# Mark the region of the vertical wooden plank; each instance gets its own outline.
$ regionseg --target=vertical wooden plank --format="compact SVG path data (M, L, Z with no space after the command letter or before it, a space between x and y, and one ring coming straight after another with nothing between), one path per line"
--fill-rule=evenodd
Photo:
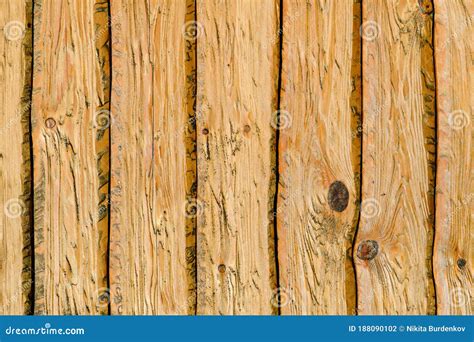
M111 307L112 314L186 314L195 312L194 235L194 201L192 194L195 184L195 150L193 104L195 99L193 33L186 25L191 25L194 18L194 5L192 1L179 0L131 1L114 0L111 4L113 51L112 115L113 119L112 132L111 245L110 255Z
M436 210L436 227L434 257L434 270L437 300L437 313L444 315L462 314L464 315L473 314L473 290L474 258L473 250L474 220L473 214L474 210L474 139L473 118L474 100L474 65L472 60L474 51L474 24L474 0L435 1L435 49L438 117L438 136Z
M282 314L355 314L355 278L352 266L352 241L358 217L357 205L359 196L360 140L357 130L360 113L360 55L358 29L360 18L360 4L351 0L341 1L328 1L284 0L283 5L283 55L280 121L279 158L280 179L278 191L278 250L281 292L285 294L285 301L280 302Z
M198 314L269 314L275 311L271 304L275 282L274 240L273 235L274 167L275 145L273 129L271 125L272 114L276 109L278 77L278 44L274 40L279 28L279 1L273 0L252 1L248 0L197 0L197 72L198 78L197 107L198 185L197 246Z
M31 60L32 56L31 45L32 1L0 0L0 7L0 154L0 266L0 315L18 315L30 313L31 307L31 300L30 296L32 284L31 271L31 236L30 232L31 220L31 198L30 135L29 137L31 73Z
M108 3L91 0L70 2L65 0L56 0L35 1L34 12L35 51L32 112L34 167L35 285L35 314L97 314L107 312L107 301L103 302L107 281L108 216L106 195L108 191L108 129L110 122L108 107L108 59L105 46L108 39L107 19Z
M419 1L372 0L363 2L363 22L360 30L363 41L363 158L361 216L354 251L358 291L358 313L363 314L433 314L435 309L431 262L434 209L433 204L434 174L432 167L434 160L434 82L432 48L432 17L428 10L419 5Z

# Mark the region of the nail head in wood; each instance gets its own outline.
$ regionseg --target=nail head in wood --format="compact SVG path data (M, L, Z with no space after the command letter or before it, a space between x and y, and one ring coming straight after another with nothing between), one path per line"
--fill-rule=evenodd
M340 181L335 181L330 185L328 193L328 202L331 209L337 212L341 212L345 210L348 206L349 194L347 187Z
M377 242L373 240L366 240L362 242L358 245L357 252L357 257L362 260L372 260L378 253L378 251L379 247Z

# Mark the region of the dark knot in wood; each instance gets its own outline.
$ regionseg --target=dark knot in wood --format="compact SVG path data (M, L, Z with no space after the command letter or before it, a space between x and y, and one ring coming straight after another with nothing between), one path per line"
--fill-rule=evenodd
M56 123L55 119L51 118L47 118L45 121L45 126L50 129L55 127Z
M349 193L347 187L340 181L335 181L330 185L328 193L328 202L331 209L337 212L342 212L347 208L349 197Z
M461 269L465 267L466 263L467 263L465 259L461 258L457 260L457 264L460 269L461 267Z
M366 240L362 242L358 245L357 252L357 257L362 260L370 260L374 258L378 253L379 247L377 242L373 240Z
M432 0L418 0L418 4L420 11L424 14L431 14L433 11L433 5Z

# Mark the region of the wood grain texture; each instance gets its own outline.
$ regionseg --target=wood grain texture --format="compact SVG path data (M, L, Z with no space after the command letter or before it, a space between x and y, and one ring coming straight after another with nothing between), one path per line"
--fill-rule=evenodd
M358 175L360 168L360 140L357 130L360 113L360 55L358 29L360 18L360 5L352 1L305 1L285 0L283 4L283 48L281 109L280 113L279 166L280 175L277 212L278 224L278 250L281 292L286 294L280 305L282 314L355 314L355 278L352 266L352 241L358 217L359 182Z
M197 76L198 80L197 101L198 191L197 240L198 314L270 314L276 310L272 303L275 278L273 205L275 188L274 169L275 144L274 131L271 125L272 115L276 108L278 77L278 44L274 41L279 29L279 1L271 0L254 1L248 0L205 1L197 0L197 16L199 31L197 43Z
M108 47L104 47L108 41L107 18L108 3L90 0L78 1L61 1L46 0L35 1L34 12L34 67L32 112L34 167L34 206L35 258L35 314L98 314L107 312L107 303L103 303L103 296L106 291L108 226L107 198L108 186L108 127L110 122L108 108Z
M474 65L473 61L474 51L474 0L435 1L435 49L438 117L437 189L436 194L436 227L434 257L434 271L437 299L437 313L443 315L474 314L473 296L474 252L473 248L474 226L474 114Z
M186 23L194 18L194 6L191 1L173 0L139 1L134 2L117 0L111 3L113 44L112 131L111 248L110 252L111 314L186 314L195 312L194 234L193 193L195 186L195 153L193 105L195 100L194 67L194 53L191 33L187 31Z
M473 315L474 158L474 61L474 0L17 0L0 0L0 314L237 315L420 314Z
M29 125L30 104L32 44L31 38L32 6L31 1L0 0L0 7L0 166L0 315L18 315L30 313L31 307L32 269L31 260L31 212L31 181Z
M434 173L431 168L434 161L434 84L432 53L432 16L421 8L417 0L401 1L388 1L374 0L363 2L363 22L361 29L363 44L363 158L361 217L354 250L358 291L358 313L363 314L433 314L435 310L434 295L431 268L431 257L434 213L433 202Z

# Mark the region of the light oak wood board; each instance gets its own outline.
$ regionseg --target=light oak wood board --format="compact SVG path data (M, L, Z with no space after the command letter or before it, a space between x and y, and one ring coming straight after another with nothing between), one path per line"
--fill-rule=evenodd
M435 151L434 138L434 79L432 49L432 15L415 0L401 2L376 0L363 2L363 21L361 25L363 77L363 137L362 192L361 215L354 250L354 258L357 274L358 314L435 314L435 304L431 262L433 238L434 198L434 172L433 168Z
M434 253L434 272L436 288L437 313L441 315L472 315L474 311L473 295L474 251L473 245L474 237L474 67L473 59L474 53L474 0L435 1L435 48L438 120L437 130L438 136L436 201L436 227Z
M112 60L113 70L112 93L112 165L110 258L111 314L195 314L195 240L194 236L195 224L195 173L196 165L194 129L195 71L193 33L194 5L192 1L178 0L138 1L134 2L117 0L111 3L112 23Z
M277 312L277 306L273 305L276 280L274 249L274 224L273 211L275 191L275 136L272 124L272 114L276 111L279 62L278 32L279 28L279 1L273 0L251 1L247 0L227 1L208 1L198 0L196 9L199 30L197 42L197 146L198 158L197 271L197 314L271 314Z
M108 3L90 0L72 2L64 0L59 1L45 0L34 2L34 57L32 111L32 132L34 163L35 305L35 314L102 314L108 312L107 267L108 220L107 200L108 186L108 129L110 122L108 99L110 90L108 84L108 47L104 46L108 40L107 18Z
M32 1L0 0L0 168L0 307L0 315L19 315L31 313L32 276L31 239L31 197L30 118L30 111L31 105L30 98L32 54Z
M278 256L280 275L281 313L294 315L323 314L355 314L355 278L352 265L352 242L358 218L360 155L360 135L358 131L361 107L360 80L360 38L357 33L360 22L360 4L352 1L300 1L288 0L283 2L283 46L281 103L279 115L279 173L277 217L278 221Z

